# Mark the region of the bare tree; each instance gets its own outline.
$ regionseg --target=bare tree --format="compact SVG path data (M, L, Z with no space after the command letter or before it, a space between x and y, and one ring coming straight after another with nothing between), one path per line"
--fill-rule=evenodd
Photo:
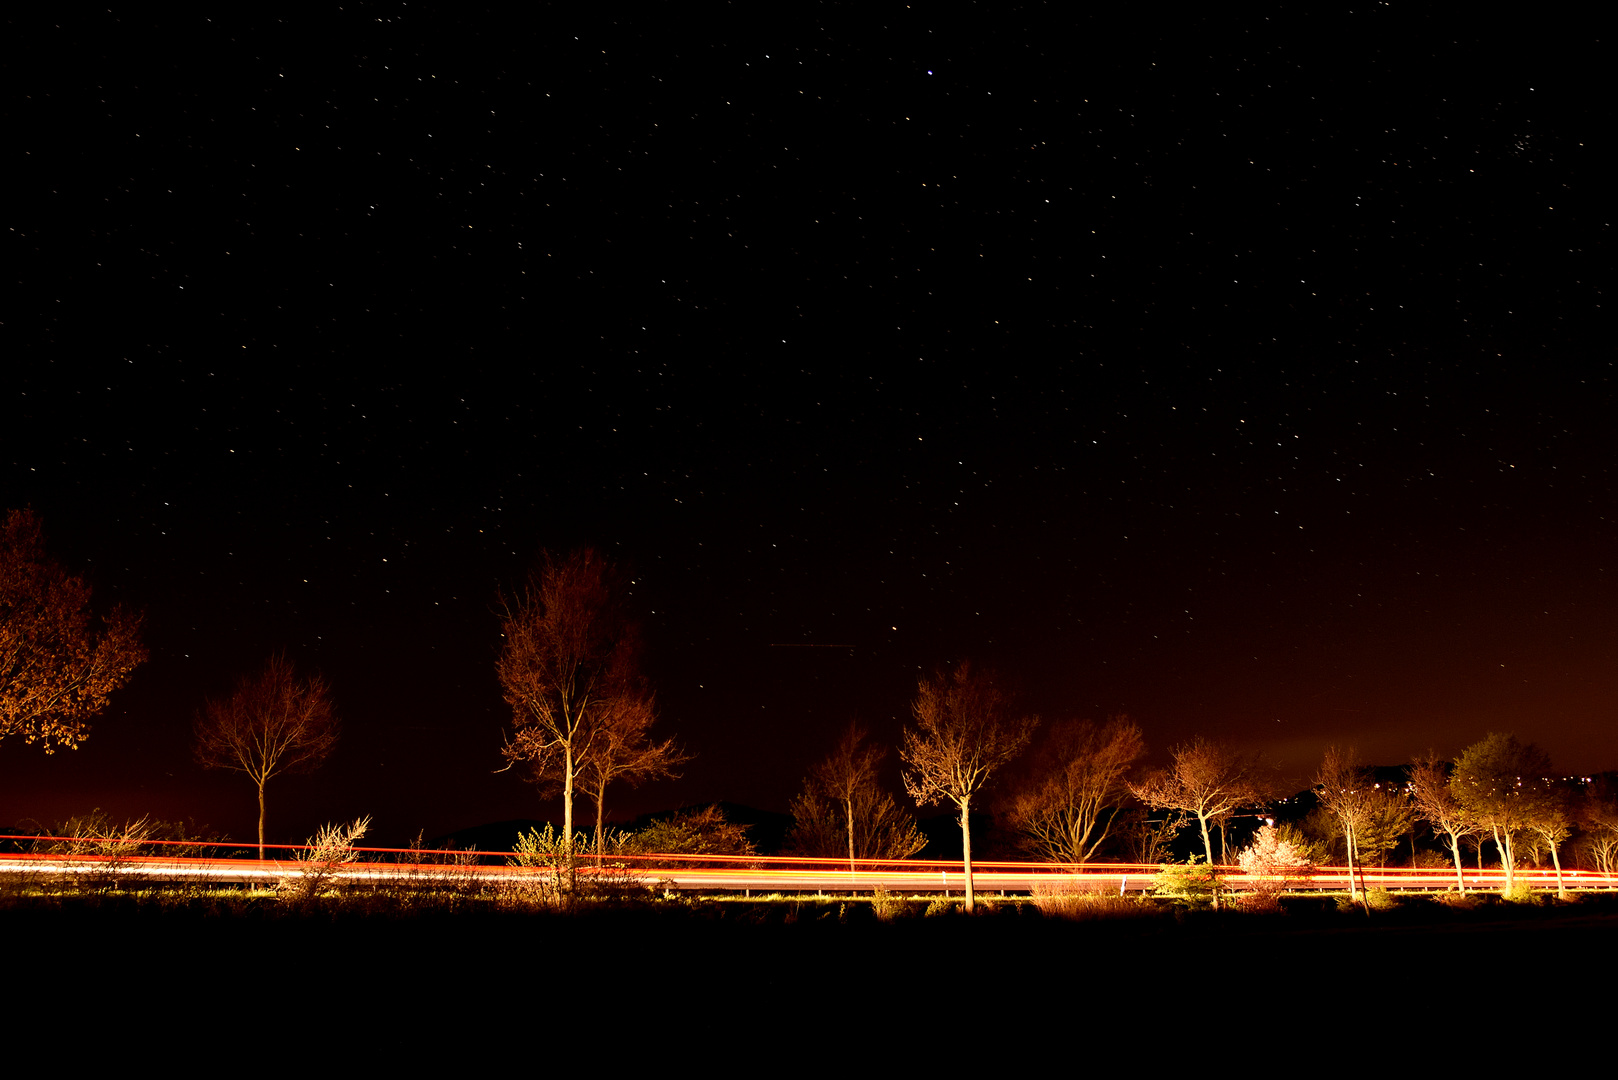
M124 685L148 655L140 640L142 618L115 607L97 626L90 610L91 590L82 579L68 573L46 555L39 519L29 510L10 510L0 528L0 739L19 734L27 744L39 743L47 755L59 748L76 748L88 735L88 720L106 707L110 693Z
M258 830L259 859L265 858L265 786L270 779L283 772L311 770L323 762L337 742L340 727L330 702L329 687L319 675L300 681L285 655L271 656L261 676L242 678L229 699L207 701L195 720L196 758L205 767L240 771L248 775L257 787L259 809Z
M1466 891L1461 849L1461 840L1478 832L1478 825L1463 811L1450 786L1450 765L1430 750L1425 757L1418 758L1409 769L1409 785L1418 813L1447 838L1456 868L1458 889L1462 896Z
M1381 808L1378 789L1370 770L1358 766L1354 749L1341 750L1335 746L1330 746L1314 781L1315 793L1322 809L1333 818L1341 829L1345 844L1351 901L1358 900L1363 889L1363 857L1360 858L1361 879L1358 885L1354 878L1356 859L1365 850L1368 837L1375 829Z
M514 717L514 729L502 749L508 768L526 762L534 782L544 791L561 791L564 810L563 840L571 866L574 793L593 755L606 750L613 717L637 717L628 727L639 722L638 708L650 712L637 668L639 639L625 612L621 588L609 563L597 553L586 548L559 559L547 553L518 596L504 601L503 634L505 641L496 669Z
M857 859L904 859L923 849L926 841L913 820L878 783L877 770L887 750L866 743L867 732L852 722L834 752L813 769L801 794L790 804L795 822L788 840L794 851L827 857L845 844L851 872L857 870Z
M947 800L957 808L962 832L966 906L969 912L974 906L969 815L971 800L986 786L993 774L1017 756L1027 745L1039 720L1034 716L1016 717L991 677L975 671L964 660L952 671L921 680L912 709L916 727L905 729L900 755L905 767L904 780L906 791L921 806Z
M1454 795L1463 810L1492 836L1500 853L1508 892L1515 887L1516 842L1535 817L1550 774L1549 757L1532 744L1523 744L1510 734L1489 733L1485 739L1467 748L1456 760L1451 784Z
M1593 858L1596 869L1605 874L1618 873L1618 796L1614 793L1613 774L1608 773L1595 778L1587 785L1584 796L1579 802L1577 818L1584 845Z
M604 807L607 788L612 782L622 780L635 787L645 780L676 777L675 768L689 760L691 755L678 748L672 738L657 742L650 739L649 728L655 721L655 710L650 695L626 694L602 703L596 715L597 726L588 754L584 755L579 773L580 782L595 808L594 844L597 856L605 855Z
M1173 749L1170 768L1153 773L1140 783L1126 785L1136 798L1151 807L1178 810L1196 818L1200 826L1205 855L1210 866L1216 865L1212 857L1209 825L1234 811L1261 803L1267 795L1256 758L1199 736L1192 742Z
M1109 833L1120 804L1128 792L1124 777L1146 750L1140 727L1124 716L1114 716L1101 726L1091 721L1072 720L1049 726L1034 756L1043 766L1009 801L1009 820L1021 835L1022 846L1050 861L1082 864L1092 858Z

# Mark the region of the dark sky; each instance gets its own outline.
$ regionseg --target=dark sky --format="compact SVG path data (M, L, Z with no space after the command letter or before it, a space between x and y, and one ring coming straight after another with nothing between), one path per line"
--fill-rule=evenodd
M1606 57L1590 26L1474 22L1374 5L1254 8L1191 19L1074 16L1067 5L683 5L616 17L553 4L523 19L451 5L351 4L316 15L154 16L134 7L5 25L21 49L8 90L0 505L38 510L54 553L114 600L146 609L151 657L77 752L48 757L12 738L0 747L0 822L104 809L196 820L247 837L256 809L247 780L191 763L191 716L277 649L331 680L345 739L319 773L271 782L271 840L302 840L319 821L373 813L382 842L550 811L515 774L494 775L507 714L494 674L497 598L544 550L594 544L632 572L663 729L698 755L681 780L614 797L618 814L717 798L781 810L851 716L894 744L920 674L965 657L996 668L1042 716L1134 715L1157 754L1198 733L1264 751L1301 783L1329 741L1358 743L1363 760L1394 763L1510 729L1571 771L1618 767L1613 354L1602 307L1612 270Z

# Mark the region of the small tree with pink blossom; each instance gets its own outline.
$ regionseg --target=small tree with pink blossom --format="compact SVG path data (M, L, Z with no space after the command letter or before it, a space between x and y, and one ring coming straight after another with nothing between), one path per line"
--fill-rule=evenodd
M1294 842L1285 838L1276 827L1268 824L1260 828L1252 845L1238 853L1238 864L1248 880L1248 890L1241 899L1242 907L1254 910L1276 910L1279 906L1279 896L1297 880L1308 876L1314 867L1310 859Z

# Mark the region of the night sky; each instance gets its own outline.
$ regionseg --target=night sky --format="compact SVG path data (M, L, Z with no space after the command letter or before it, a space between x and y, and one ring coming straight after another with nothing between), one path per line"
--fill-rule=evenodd
M1602 304L1612 273L1607 57L1591 26L1484 22L1379 5L1254 7L1197 17L1075 16L1070 5L673 5L616 17L558 3L522 19L457 5L349 4L316 15L167 16L119 6L63 21L9 19L4 289L0 294L0 506L35 508L55 556L92 580L99 600L144 607L151 658L73 754L0 744L0 823L104 809L252 834L257 809L249 781L192 763L191 717L277 649L329 679L346 732L324 769L270 783L270 840L301 841L320 821L374 814L379 842L556 812L502 764L496 601L545 550L593 544L630 571L663 731L697 754L681 780L613 793L616 815L719 799L780 811L852 716L895 744L919 676L965 657L994 668L1044 717L1133 715L1155 754L1198 733L1264 752L1301 786L1331 741L1385 764L1512 730L1569 771L1618 767L1618 507L1613 354Z

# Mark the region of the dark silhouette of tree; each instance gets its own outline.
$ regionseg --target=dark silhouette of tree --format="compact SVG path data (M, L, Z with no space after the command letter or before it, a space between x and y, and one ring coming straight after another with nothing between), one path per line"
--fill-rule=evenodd
M919 832L914 821L877 782L877 769L887 751L866 743L867 732L851 723L835 751L813 769L801 794L793 800L790 808L796 822L787 840L792 849L807 856L830 857L846 847L851 872L857 869L857 860L903 859L923 849L927 839Z
M1049 861L1081 864L1091 859L1107 837L1123 799L1129 794L1124 778L1146 750L1140 727L1122 715L1099 725L1091 721L1070 720L1049 726L1032 756L1039 764L1035 773L1008 801L1009 821L1019 833L1022 847Z
M564 809L563 842L571 867L574 794L594 755L602 754L604 771L616 719L620 734L649 726L651 707L638 672L638 635L625 610L623 590L610 564L595 551L584 549L559 559L547 553L518 596L504 601L503 634L505 641L496 669L508 703L513 708L514 730L501 750L510 767L526 763L532 780L545 792L561 791ZM612 775L598 772L599 792Z
M900 756L905 766L904 781L906 791L921 806L947 801L957 807L962 831L966 908L970 912L974 907L969 815L971 800L983 790L993 775L1025 749L1038 722L1037 716L1015 717L1006 698L988 675L975 671L964 661L953 670L921 680L913 707L914 728L905 729Z
M266 792L267 781L282 772L312 770L324 761L338 741L339 725L331 704L329 688L319 675L299 680L291 662L283 655L272 655L259 677L243 677L230 698L208 701L195 720L196 758L206 768L221 768L246 773L256 786L259 806L258 831L259 859L264 859Z
M597 856L605 855L604 809L607 787L616 780L635 786L649 779L676 777L674 769L690 759L690 755L679 749L672 738L659 742L651 740L648 729L655 721L655 709L650 695L627 694L603 703L596 715L596 728L579 772L580 782L595 808L594 844Z
M97 625L90 609L91 589L82 579L70 574L46 555L39 519L29 510L10 510L0 528L0 740L19 734L26 744L38 743L47 755L59 748L74 749L89 736L88 721L104 709L112 692L127 683L134 669L148 657L140 638L142 618L116 607Z

